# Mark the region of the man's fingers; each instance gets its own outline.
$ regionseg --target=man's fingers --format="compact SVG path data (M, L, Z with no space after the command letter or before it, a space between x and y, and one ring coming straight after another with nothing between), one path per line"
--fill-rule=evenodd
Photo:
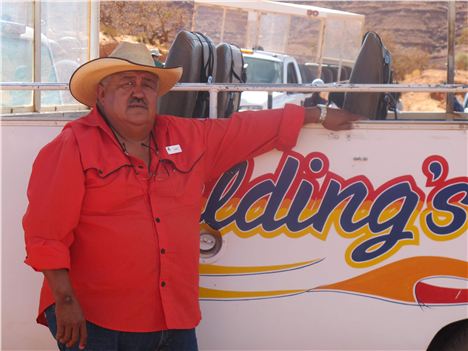
M64 344L68 343L72 335L72 327L70 325L66 325L64 329L64 332L62 338L60 339L59 340L60 343Z
M81 331L86 322L81 309L77 301L73 298L69 296L56 303L56 315L58 330L56 337L57 341L69 348L73 347L83 340L86 342L86 330L84 334L84 339Z
M349 130L353 129L353 124L348 122L349 123L345 123L343 126L343 130Z
M361 120L366 118L362 117L364 116L357 115L352 113L348 113L348 120L355 121Z
M57 321L57 327L56 340L60 341L63 337L65 328L64 328L63 324Z
M75 325L70 328L71 330L71 336L69 340L66 345L69 349L70 348L74 345L75 345L79 338L80 334L80 327L79 325Z
M79 347L80 349L84 349L86 345L87 341L87 331L86 324L84 321L80 326L80 336Z
M344 121L340 121L342 122L332 126L331 126L328 128L334 131L338 131L349 130L353 129L354 125L352 121L348 120Z
M341 116L343 116L343 118L349 121L356 121L366 119L364 116L358 115L343 109L338 111L342 112L341 113Z

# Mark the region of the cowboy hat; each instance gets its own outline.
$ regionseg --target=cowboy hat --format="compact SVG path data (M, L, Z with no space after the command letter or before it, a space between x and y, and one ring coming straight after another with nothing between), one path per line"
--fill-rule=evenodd
M96 102L97 87L100 81L111 74L127 71L143 71L155 74L159 78L159 82L157 94L161 96L168 92L178 81L182 74L182 67L168 68L155 67L151 53L148 49L145 44L139 43L121 42L108 57L100 58L92 60L78 67L71 77L69 85L70 91L74 98L80 102L88 106L93 106Z

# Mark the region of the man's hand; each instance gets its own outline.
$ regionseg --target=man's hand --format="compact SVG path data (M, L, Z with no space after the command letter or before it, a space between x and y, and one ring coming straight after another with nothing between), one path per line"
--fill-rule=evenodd
M344 130L348 130L352 128L353 122L365 118L360 116L341 109L327 107L327 113L325 119L321 124L327 129L335 131ZM304 124L311 123L319 123L320 115L321 111L319 107L312 107L310 108L305 108L305 113Z
M348 130L352 128L353 124L352 122L362 119L362 117L349 112L345 110L333 108L327 108L327 115L325 119L322 124L325 128L331 130L335 131L344 130Z
M55 311L57 323L57 329L56 338L60 343L65 344L69 349L79 341L79 348L83 350L86 344L87 336L86 321L79 304L74 297L68 296L64 296L60 302L56 301Z
M53 293L55 300L55 311L57 323L57 327L56 340L70 348L79 341L79 348L84 350L87 340L87 336L86 321L79 303L74 295L67 269L58 269L56 270L45 270L43 273Z

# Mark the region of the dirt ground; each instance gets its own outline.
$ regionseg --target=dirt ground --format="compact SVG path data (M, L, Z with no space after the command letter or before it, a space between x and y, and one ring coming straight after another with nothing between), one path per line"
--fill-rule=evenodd
M404 111L424 111L445 112L445 94L437 93L418 93L411 92L407 93L403 93L401 99ZM445 70L427 69L429 70L420 71L416 70L412 74L406 75L405 79L399 83L403 84L437 84L444 83L447 79ZM468 84L468 71L457 70L455 78L455 83L460 84ZM456 96L460 104L463 100L463 94Z

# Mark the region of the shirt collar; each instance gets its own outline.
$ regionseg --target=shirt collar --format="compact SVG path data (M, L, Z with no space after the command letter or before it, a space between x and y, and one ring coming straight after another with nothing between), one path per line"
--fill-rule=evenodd
M113 139L115 139L114 134L106 121L104 117L96 106L94 106L88 115L80 121L85 125L99 128L104 131L107 135ZM167 127L166 123L155 116L156 121L155 121L153 129L153 133L156 137L158 135L162 136L164 134Z
M182 144L182 152L174 154L169 154L167 151L166 146L174 144L180 144L184 138L183 128L179 130L173 126L174 122L171 123L166 116L156 115L153 131L156 144L159 150L159 158L172 161L176 167L176 168L184 172L190 171L199 160L203 154L203 150L196 148L186 149ZM116 145L119 145L111 129L100 112L96 107L93 107L89 114L80 120L81 123L87 126L98 128L104 132Z

